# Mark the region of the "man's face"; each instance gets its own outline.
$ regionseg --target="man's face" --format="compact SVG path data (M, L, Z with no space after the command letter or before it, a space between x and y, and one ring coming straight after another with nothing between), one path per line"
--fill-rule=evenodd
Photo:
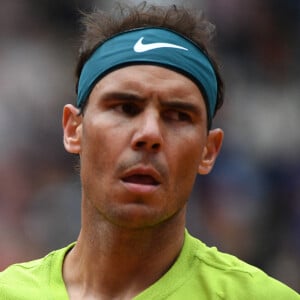
M69 105L64 112L65 144L67 151L80 154L83 198L83 208L89 211L89 215L127 228L139 228L158 225L185 211L185 206L193 185L197 173L205 174L209 172L218 153L222 140L221 130L207 132L207 124L206 109L202 95L197 86L188 78L178 73L162 67L138 65L126 67L110 73L98 82L92 91L83 117L76 116L77 110ZM73 135L69 143L68 136Z

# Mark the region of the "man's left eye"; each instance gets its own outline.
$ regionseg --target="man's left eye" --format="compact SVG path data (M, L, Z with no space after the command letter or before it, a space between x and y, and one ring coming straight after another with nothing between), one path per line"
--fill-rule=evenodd
M180 111L173 110L169 110L169 111L164 112L164 117L168 119L169 120L184 122L188 122L191 121L191 117L188 113Z

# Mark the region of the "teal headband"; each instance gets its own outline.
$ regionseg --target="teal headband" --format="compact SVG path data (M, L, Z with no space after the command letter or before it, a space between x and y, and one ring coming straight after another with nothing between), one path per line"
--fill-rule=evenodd
M84 104L93 88L98 81L107 74L112 71L129 65L142 64L156 65L168 68L178 72L188 77L196 83L200 89L206 102L209 125L210 124L215 112L218 85L213 66L207 57L199 47L191 41L179 34L167 29L150 27L136 29L118 34L107 40L98 47L84 65L78 83L78 91L77 106L80 107Z

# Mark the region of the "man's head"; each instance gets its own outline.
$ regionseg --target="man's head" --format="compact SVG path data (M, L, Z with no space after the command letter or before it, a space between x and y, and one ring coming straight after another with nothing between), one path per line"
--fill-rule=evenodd
M124 43L121 46L122 40L128 39L128 47L133 47L137 40L132 40L139 36L133 32L142 28L166 29L170 33L158 32L152 32L152 36L163 41L166 33L169 37L173 31L175 38L167 39L176 43L176 33L178 33L177 40L181 37L185 39L184 44L189 42L195 45L189 45L196 50L185 54L190 57L185 61L180 57L172 59L175 55L168 49L162 49L161 53L165 53L165 55L160 61L165 60L169 56L170 63L168 67L172 69L176 69L176 63L178 66L177 70L183 70L179 65L182 60L182 66L186 66L189 62L193 74L187 71L188 67L184 68L183 73L193 79L195 79L195 74L203 69L203 64L197 65L197 61L206 60L205 64L212 68L217 86L213 95L213 107L208 107L208 128L210 128L212 119L216 112L221 106L223 102L223 82L219 72L218 66L210 48L210 42L214 33L214 26L206 20L201 12L186 9L182 7L172 6L157 6L147 5L145 2L137 6L129 7L120 5L110 12L96 11L85 16L82 21L85 28L83 35L79 58L76 70L76 75L77 79L76 90L78 93L78 87L84 66L92 59L91 65L96 61L93 57L97 51L102 51L106 47L110 50L98 58L99 66L107 65L102 73L104 74L118 67L121 67L121 63L113 61L106 62L111 54L114 55L123 51ZM129 60L124 54L124 61L123 65L135 64L144 62L148 63L149 58L154 52L143 52L135 62L132 56ZM212 82L211 78L207 78L205 83L200 82L199 86L207 104L210 102L205 89L207 82ZM87 102L89 93L85 97L84 102L81 108L83 108ZM151 63L155 65L160 64L156 58ZM200 80L205 81L206 73ZM130 41L129 36L128 32L133 36ZM195 55L198 49L199 56ZM122 56L117 58L122 61ZM140 36L144 34L141 31ZM180 54L184 54L183 50Z
M214 70L214 64L198 44L174 30L182 23L186 31L197 36L196 31L204 36L198 40L206 43L207 24L202 18L194 19L185 10L174 7L166 8L149 8L142 6L122 13L123 18L115 18L97 13L91 15L87 24L86 41L83 45L78 71L79 78L77 107L70 104L65 106L63 119L65 148L69 152L80 155L80 167L83 197L84 214L88 213L87 224L100 216L114 225L136 228L154 226L176 218L181 225L184 225L185 207L194 183L197 173L204 175L210 172L221 148L223 133L220 129L207 130L208 118L212 118L217 107L221 105L222 93L218 86L221 80ZM130 64L118 65L118 58L124 58ZM148 62L137 60L138 55L149 60ZM142 37L149 38L148 42L143 43ZM156 38L162 38L161 42L156 42ZM178 63L172 66L173 60Z

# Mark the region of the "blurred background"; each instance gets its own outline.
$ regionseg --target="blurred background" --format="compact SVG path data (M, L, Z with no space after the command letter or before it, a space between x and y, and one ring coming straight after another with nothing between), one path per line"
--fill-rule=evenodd
M189 231L211 246L216 245L220 250L229 252L258 267L300 292L300 119L300 0L194 0L184 4L201 8L218 29L215 43L226 85L226 101L215 122L215 126L221 126L225 131L225 140L222 152L212 173L205 177L198 177L190 201L187 224ZM75 103L74 72L80 31L78 10L89 10L95 6L106 9L112 6L112 1L74 0L5 0L1 2L0 17L0 249L0 270L12 263L36 258L76 240L80 225L80 186L78 174L75 169L76 159L65 152L62 142L61 115L64 103ZM180 3L179 1L148 1L161 4Z

